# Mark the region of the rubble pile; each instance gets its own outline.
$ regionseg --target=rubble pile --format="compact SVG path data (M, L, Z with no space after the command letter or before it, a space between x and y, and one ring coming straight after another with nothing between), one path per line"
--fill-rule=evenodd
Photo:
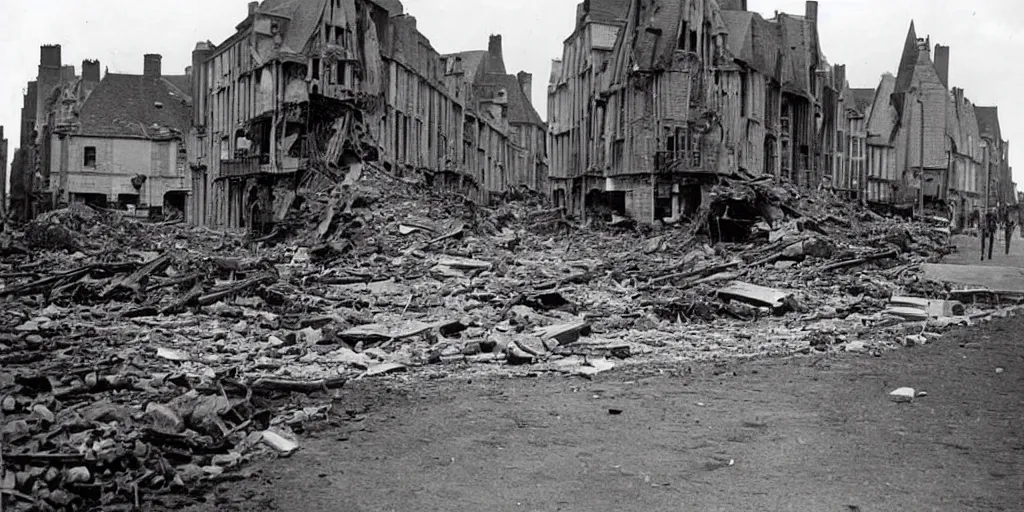
M794 189L765 179L731 183L716 190L700 224L654 230L582 227L528 193L491 209L459 195L432 193L419 182L358 162L328 185L308 186L273 236L256 240L179 225L146 225L76 206L39 217L22 238L6 241L0 272L0 398L3 414L1 483L11 508L78 509L94 505L110 511L202 489L200 483L242 477L241 464L265 451L289 454L307 421L344 420L330 404L330 391L353 379L390 374L421 366L423 373L490 372L514 368L591 376L622 364L844 349L870 352L895 344L922 343L943 329L977 319L979 309L947 300L950 291L921 281L916 268L948 251L948 231L932 225L884 218L822 197L802 198ZM713 246L704 231L724 238Z

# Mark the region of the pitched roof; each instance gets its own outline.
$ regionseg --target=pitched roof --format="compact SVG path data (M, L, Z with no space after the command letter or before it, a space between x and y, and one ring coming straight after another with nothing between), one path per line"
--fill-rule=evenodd
M894 91L896 93L906 93L910 88L914 70L918 62L919 52L917 45L917 37L913 20L911 21L897 73L897 79Z
M655 0L640 7L638 22L631 34L624 30L620 31L632 48L632 63L642 70L663 69L672 64L677 46L677 35L684 20L689 3L676 0ZM713 35L726 33L726 26L717 3L713 1L704 1L704 9L705 21L711 22L711 31ZM617 40L616 47L620 46Z
M284 32L280 53L303 53L306 46L318 29L318 25L324 12L327 0L264 0L257 10L257 13L270 16L284 18L289 20L287 28ZM354 5L351 0L343 0L342 5L352 5L352 10L354 15Z
M989 136L1001 141L1001 133L999 124L997 107L989 107L975 106L975 116L977 120L979 131L982 136Z
M474 92L478 98L493 98L499 89L505 89L508 102L508 122L513 123L529 123L543 126L544 122L534 108L520 85L516 76L507 74L488 73L480 77L474 85Z
M404 6L400 0L368 0L374 3L386 10L392 16L396 16L402 14L404 11Z
M186 132L189 122L190 109L187 98L167 81L153 77L108 73L97 85L82 105L79 114L79 134L96 136L149 138L156 135L154 125Z
M187 75L163 75L163 78L176 88L187 97L191 97L190 77Z
M587 11L587 17L584 22L604 24L612 25L624 23L624 18L629 8L630 0L589 0L589 11Z
M778 65L781 53L781 33L777 23L765 20L760 14L748 11L726 10L720 13L728 35L727 40L728 48L733 57L765 75L777 78L779 74Z
M850 90L853 97L855 108L864 114L870 108L874 100L875 93L875 89L867 88L852 88Z
M459 58L462 63L462 68L466 79L471 81L476 77L478 70L489 53L485 50L473 50L453 53L443 55L444 58Z
M874 145L888 145L894 133L896 121L898 117L890 99L895 87L896 78L891 74L885 73L882 77L870 109L870 114L867 125L868 135L868 143Z

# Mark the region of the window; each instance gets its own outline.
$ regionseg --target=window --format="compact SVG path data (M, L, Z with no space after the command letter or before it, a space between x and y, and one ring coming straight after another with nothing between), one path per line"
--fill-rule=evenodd
M84 148L84 153L83 164L85 167L96 168L96 147L89 146Z
M335 66L336 74L336 83L340 85L346 85L346 63L342 62L337 62Z
M321 62L319 58L314 58L311 65L312 69L311 76L312 79L316 80L320 78L320 70Z

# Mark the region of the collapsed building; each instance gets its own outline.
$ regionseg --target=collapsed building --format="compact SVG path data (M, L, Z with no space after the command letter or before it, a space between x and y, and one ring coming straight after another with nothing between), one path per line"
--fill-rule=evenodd
M468 66L459 55L442 57L416 28L416 21L397 0L267 0L249 4L247 17L236 28L236 33L220 45L201 41L193 53L195 99L189 147L193 197L190 216L193 223L228 228L266 227L282 219L309 178L362 162L374 162L386 171L401 175L418 174L435 186L461 192L478 201L519 185L541 188L546 178L546 128L534 110L523 108L523 80L508 81L500 51L500 37L488 68Z
M144 215L161 216L166 210L185 211L189 189L186 174L183 135L188 125L188 69L184 75L162 75L160 54L145 54L143 75L107 73L101 77L99 60L84 60L79 76L72 65L63 65L60 45L41 46L38 80L28 83L22 110L21 147L16 151L11 174L11 213L15 219L26 220L44 211L74 202L80 202L103 208L111 207Z
M817 33L817 2L808 2L805 16L779 14L770 21L746 9L745 1L691 0L680 2L662 0L619 2L589 0L580 6L576 33L591 31L584 45L572 36L566 43L562 61L556 63L550 86L552 159L552 199L580 214L597 202L643 222L691 216L707 201L710 188L723 176L756 176L764 174L784 177L805 188L816 187L833 174L838 91L833 88L832 72L820 50ZM610 32L615 34L610 53L597 46ZM572 84L580 67L588 71L583 84Z

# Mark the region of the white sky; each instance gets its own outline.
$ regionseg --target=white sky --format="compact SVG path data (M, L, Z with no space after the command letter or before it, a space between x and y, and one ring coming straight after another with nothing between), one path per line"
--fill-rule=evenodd
M979 0L971 3L940 0L823 0L819 2L819 30L825 55L831 64L844 64L852 87L875 87L883 71L895 72L911 18L920 37L931 36L931 42L950 46L950 84L962 88L975 105L998 105L1003 136L1011 142L1011 166L1016 160L1015 141L1024 156L1024 102L1014 100L1014 93L1024 90L1024 68L1018 62L1024 48L1024 4L1017 0ZM7 20L0 36L4 50L0 57L0 125L4 125L12 157L19 140L20 110L25 83L36 76L40 44L62 44L64 64L74 64L79 73L82 59L96 58L112 72L141 73L144 53L162 53L164 73L180 74L189 63L196 40L224 41L246 14L247 0L177 0L173 2L126 0L0 0L0 20ZM523 68L534 75L533 99L539 113L546 118L546 87L552 58L561 57L562 42L572 31L577 0L404 0L406 11L417 18L419 27L440 53L486 48L489 34L502 34L506 66L511 74ZM775 10L797 14L805 12L803 0L749 0L749 9L770 17ZM1024 182L1024 163L1018 166L1015 181Z

